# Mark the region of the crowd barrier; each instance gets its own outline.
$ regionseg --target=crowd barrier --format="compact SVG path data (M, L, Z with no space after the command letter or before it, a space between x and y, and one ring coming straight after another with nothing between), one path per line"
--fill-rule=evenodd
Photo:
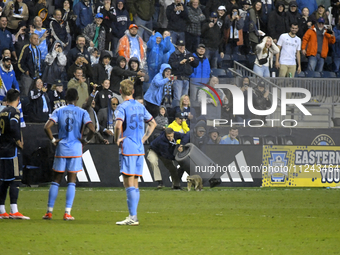
M265 176L262 170L263 166L275 165L285 164L277 160L272 159L272 152L279 151L284 163L285 158L292 160L295 150L302 148L312 151L334 151L330 153L338 160L339 154L340 139L337 128L327 129L302 129L280 128L239 128L240 137L245 134L250 137L255 138L263 135L277 137L284 135L294 137L293 146L279 145L256 145L252 144L246 145L207 145L206 153L216 165L214 167L196 166L196 171L210 171L210 177L222 179L221 187L249 187L272 186L291 186L298 185L313 186L323 178L327 182L319 182L320 186L335 186L338 180L337 169L334 176L329 170L332 166L322 164L322 169L328 169L321 172L315 171L314 182L296 181L292 182L292 177L299 178L304 175L288 175L284 182L279 182L280 174ZM77 185L81 187L123 187L122 180L119 173L118 146L112 145L90 144L84 147L83 161L84 171L78 174ZM28 184L38 184L51 181L51 166L53 159L53 148L49 140L44 133L43 124L29 124L23 129L24 143L24 163ZM150 167L145 160L143 176L140 181L140 187L156 187ZM170 187L171 183L168 170L159 162L165 186ZM296 171L305 169L308 167L301 165L294 167ZM185 173L181 181L185 184L187 174ZM223 135L227 129L225 128L220 130ZM297 164L287 161L286 165ZM146 145L146 152L150 146ZM62 185L67 185L65 180ZM313 168L319 169L319 165ZM270 180L273 176L275 181ZM205 186L209 185L206 180ZM312 169L312 165L307 168ZM338 164L337 160L334 165Z

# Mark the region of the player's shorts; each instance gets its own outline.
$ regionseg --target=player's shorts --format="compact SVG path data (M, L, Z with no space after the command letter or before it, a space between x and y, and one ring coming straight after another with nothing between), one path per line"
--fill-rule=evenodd
M11 181L17 179L17 180L21 180L22 178L22 170L20 166L18 157L15 157L11 159L0 159L0 180L5 181Z
M82 171L82 157L72 158L61 158L55 157L54 160L53 166L53 170L57 172L65 172L66 170L69 172L78 172Z
M130 176L142 176L143 171L144 155L140 156L125 156L121 154L119 154L120 173Z

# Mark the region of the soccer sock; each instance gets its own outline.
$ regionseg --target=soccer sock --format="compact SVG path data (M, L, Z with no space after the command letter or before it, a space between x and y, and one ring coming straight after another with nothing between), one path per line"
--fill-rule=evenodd
M53 210L54 204L56 199L58 195L59 184L55 182L52 182L49 190L48 205L48 212L52 212ZM51 209L52 207L52 211Z
M15 181L11 181L10 184L9 192L10 200L10 204L17 204L18 197L19 191L19 182Z
M68 186L66 194L66 200L65 213L70 214L70 213L73 203L75 195L75 190L76 184L74 183L68 183Z
M0 205L0 214L2 214L6 212L5 207L5 205Z
M6 198L7 194L7 190L9 185L9 182L5 181L0 181L0 205L4 205L5 203Z
M134 201L136 196L135 187L128 187L127 189L126 187L127 198L127 202L130 216L132 216L136 215L136 209L135 211L133 204L134 206Z
M136 191L135 197L136 195L135 203L135 207L136 215L137 217L137 210L139 202L140 195L139 188L135 188L135 193Z
M10 204L11 212L13 214L17 212L18 212L17 204Z

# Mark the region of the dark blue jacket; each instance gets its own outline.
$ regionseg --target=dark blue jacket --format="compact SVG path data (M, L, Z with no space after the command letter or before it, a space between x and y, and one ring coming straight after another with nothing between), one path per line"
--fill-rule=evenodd
M154 152L158 154L158 155L170 160L174 160L175 158L174 152L177 144L176 143L177 139L181 139L181 145L184 145L188 143L190 139L190 132L189 132L185 134L177 132L174 132L174 139L171 143L167 138L165 132L163 131L156 139L151 142L150 147Z
M112 34L117 38L122 38L120 37L124 36L124 32L128 29L131 23L128 11L124 8L121 10L120 11L117 7L116 10L116 15L117 21L115 22L113 22L112 30Z
M336 58L340 58L340 27L336 26L333 29L335 36L336 40L335 44L332 45L333 49L333 57Z
M77 27L81 29L83 29L88 25L92 23L93 23L94 20L92 11L92 7L91 3L88 7L82 2L84 1L80 1L74 6L73 11L76 16L77 14L76 25Z
M6 29L4 30L0 29L0 52L1 54L2 50L6 48L10 49L11 52L15 51L14 46L12 40L12 34Z

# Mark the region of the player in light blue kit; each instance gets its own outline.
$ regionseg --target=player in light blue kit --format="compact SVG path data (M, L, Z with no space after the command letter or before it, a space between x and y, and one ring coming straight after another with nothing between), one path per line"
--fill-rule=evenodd
M51 184L49 192L47 213L43 217L43 219L52 219L52 215L54 204L58 194L58 189L64 173L67 170L68 187L66 193L66 204L65 213L63 219L66 220L75 220L70 214L75 195L75 185L77 172L82 171L82 143L87 143L91 138L95 132L94 126L87 111L76 106L78 98L78 93L76 89L72 88L67 90L65 98L68 104L68 105L57 109L53 112L50 118L46 123L44 128L45 132L55 146L57 146L55 156L53 167L54 173L54 180ZM58 124L58 139L55 139L52 134L51 128L54 124ZM82 139L82 129L85 125L92 131L88 134L87 138Z
M123 181L127 196L127 203L129 211L129 215L125 220L115 223L118 225L127 225L136 226L140 224L137 218L137 209L140 195L138 185L138 177L142 175L144 159L144 143L150 136L157 125L151 114L146 109L143 105L133 99L134 85L132 81L128 80L123 80L120 84L120 92L124 100L124 102L118 106L115 112L116 120L114 131L115 141L120 148L119 149L120 171L123 176ZM148 124L148 125L144 134L144 122Z

